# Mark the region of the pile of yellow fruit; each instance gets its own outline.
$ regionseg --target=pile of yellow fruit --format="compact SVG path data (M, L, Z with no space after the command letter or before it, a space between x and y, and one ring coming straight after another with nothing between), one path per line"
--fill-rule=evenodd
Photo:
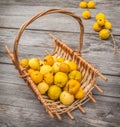
M23 59L20 61L20 65L24 68L26 68L28 73L30 76L32 80L37 86L37 87L41 94L45 94L46 95L51 99L56 101L57 100L58 100L63 104L67 106L73 103L75 99L83 99L85 95L85 93L83 89L81 87L82 74L79 70L78 72L77 64L74 62L69 60L65 60L61 57L58 58L54 56L48 55L41 59L43 60L36 58L27 59Z
M99 32L99 37L102 39L108 39L110 36L110 29L112 29L112 24L111 23L106 17L104 13L98 13L95 18L96 20L96 21L93 25L93 30L97 32Z
M87 2L83 0L83 1L80 2L79 5L80 8L85 8L83 9L87 8L87 10L83 11L82 14L82 18L87 19L91 18L91 13L89 9L94 9L96 5L96 3L92 0L90 0Z

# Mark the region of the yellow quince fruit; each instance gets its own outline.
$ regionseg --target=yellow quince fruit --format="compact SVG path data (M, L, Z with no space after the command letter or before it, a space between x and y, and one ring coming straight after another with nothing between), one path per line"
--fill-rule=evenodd
M69 61L68 64L70 68L70 71L77 70L77 64L75 62L71 61Z
M68 73L70 72L70 68L68 64L66 63L61 63L59 67L59 71L61 72Z
M105 25L105 19L103 18L98 18L97 21L98 25L102 27L103 26Z
M54 64L54 60L53 56L49 55L47 56L44 57L44 62L47 66L48 65L52 66Z
M32 58L29 60L29 64L30 68L34 69L35 70L40 70L40 62L38 58Z
M51 66L49 65L43 65L40 70L40 72L44 75L48 73L53 73L53 70Z
M60 87L64 87L66 84L68 80L68 77L66 73L61 72L57 72L54 77L54 84Z
M28 74L31 75L35 70L31 68L27 70Z
M93 25L93 30L97 32L98 32L103 29L102 28L99 24L98 26L98 24L96 21Z
M43 79L43 74L38 71L33 71L30 76L33 82L36 84L40 83Z
M64 58L60 57L58 59L57 57L57 62L64 62Z
M85 93L83 89L81 88L79 88L79 89L75 95L75 98L78 99L83 99L85 95Z
M68 106L74 102L74 96L68 92L67 91L63 91L60 96L60 101L63 105Z
M37 87L41 94L45 94L48 90L49 89L49 85L43 81L44 82L40 82L37 86Z
M58 100L62 91L61 88L56 85L51 85L48 90L48 97L53 100Z
M99 33L99 37L103 40L108 39L110 36L110 31L107 29L102 29Z
M69 93L75 95L73 94L77 94L75 93L79 90L80 84L78 81L71 79L67 82L66 86L68 90L67 90Z
M91 12L89 10L85 10L87 11L82 12L82 18L87 19L91 18Z
M95 8L96 5L94 1L92 1L92 0L87 3L88 8L92 9Z
M100 12L101 13L96 14L96 17L95 15L96 20L100 19L101 18L106 19L106 18L105 14Z
M29 66L29 59L23 59L20 61L20 65L24 68L28 68Z
M106 20L105 23L105 28L108 29L112 29L112 23L110 21Z
M59 70L60 64L62 63L58 62L55 62L52 67L53 69L53 73L57 73Z
M48 73L44 75L44 81L49 85L53 84L54 78L54 77L52 73Z
M68 79L73 79L78 81L81 82L82 78L82 73L80 71L74 70L75 71L71 71L68 76L70 78Z

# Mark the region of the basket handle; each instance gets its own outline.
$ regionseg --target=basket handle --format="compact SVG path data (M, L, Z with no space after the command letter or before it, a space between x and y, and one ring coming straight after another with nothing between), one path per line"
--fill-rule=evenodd
M14 53L15 63L17 68L20 72L20 69L18 57L18 44L22 34L23 34L24 31L27 26L40 17L47 14L56 13L62 13L70 16L77 20L78 24L79 22L80 30L80 36L78 45L78 49L77 52L81 54L81 51L83 43L84 26L83 26L81 18L77 16L73 13L65 10L59 9L49 9L49 10L41 12L37 14L23 24L20 28L14 42L13 55Z

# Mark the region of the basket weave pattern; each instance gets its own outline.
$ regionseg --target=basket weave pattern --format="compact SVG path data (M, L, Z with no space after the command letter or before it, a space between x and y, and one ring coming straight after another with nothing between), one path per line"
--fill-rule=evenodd
M65 10L57 9L49 9L51 10L44 11L39 13L24 23L19 30L15 40L14 43L14 48L13 53L11 52L7 46L6 45L6 49L16 68L19 72L20 75L31 88L35 94L38 99L42 104L48 113L52 118L56 115L58 119L61 119L61 115L59 114L67 113L68 116L72 119L74 119L74 117L71 113L71 111L78 108L81 112L85 113L85 111L82 106L85 103L89 100L92 100L95 104L96 102L96 101L92 95L92 91L95 87L98 91L103 92L102 90L96 83L97 78L100 76L102 79L107 80L105 76L104 76L95 68L90 64L82 57L81 52L83 41L84 28L81 19L73 13ZM74 103L69 106L66 106L60 103L60 101L56 101L50 100L47 96L43 95L42 96L37 88L36 84L34 84L26 70L20 66L18 56L18 46L20 38L21 37L23 32L27 26L40 17L51 13L62 13L70 16L74 18L79 23L80 29L80 36L79 40L78 47L77 51L76 51L72 49L67 45L55 36L52 34L49 35L54 39L55 44L53 52L50 54L57 57L62 57L66 60L71 60L75 62L78 66L78 70L82 73L83 79L82 77L81 87L85 92L85 97L81 100L75 100Z

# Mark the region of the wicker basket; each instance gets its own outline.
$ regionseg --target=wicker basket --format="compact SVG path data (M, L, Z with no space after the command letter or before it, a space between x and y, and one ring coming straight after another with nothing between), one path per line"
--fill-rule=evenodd
M83 41L84 28L81 20L80 17L77 16L73 13L65 10L57 9L49 9L51 10L44 11L39 13L23 24L19 30L15 40L14 43L14 47L13 54L8 47L9 46L5 46L6 49L13 63L21 76L30 87L33 91L38 99L42 104L52 119L55 115L60 121L61 119L61 114L65 113L72 119L74 119L74 117L71 113L71 111L75 109L79 109L82 113L85 113L85 111L82 106L85 103L89 100L90 100L95 103L96 103L96 101L92 95L92 91L94 87L95 88L100 92L102 93L103 91L96 83L97 78L100 77L105 80L107 80L105 76L104 76L96 69L90 64L81 56L81 52ZM53 35L51 33L50 36L54 39L55 43L54 50L53 49L52 55L58 56L62 57L67 60L71 60L75 62L78 66L80 72L81 71L83 76L81 86L84 89L85 93L85 97L81 100L76 100L69 106L65 106L58 101L54 101L49 99L47 96L43 95L41 95L33 81L31 79L29 75L26 70L21 67L19 63L18 54L18 44L23 32L27 26L40 17L47 14L51 14L52 13L62 13L70 16L74 18L79 23L80 27L80 37L77 51L74 50L69 47L65 44L59 39Z

